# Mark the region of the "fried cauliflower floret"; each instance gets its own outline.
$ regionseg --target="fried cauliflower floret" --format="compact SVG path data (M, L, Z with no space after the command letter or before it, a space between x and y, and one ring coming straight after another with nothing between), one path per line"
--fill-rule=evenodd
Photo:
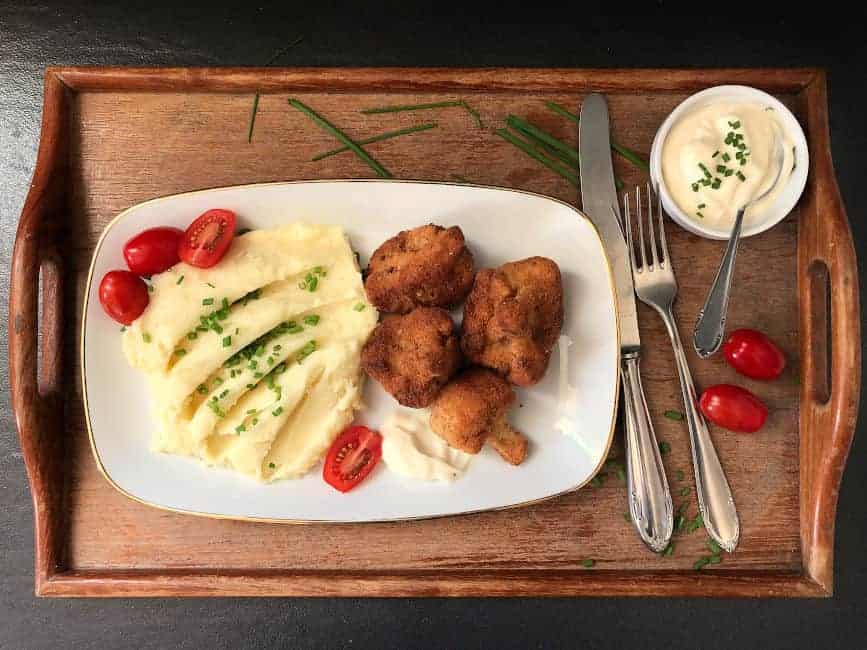
M495 450L508 462L514 465L520 464L526 457L528 444L527 439L508 424L507 417L508 411L515 398L515 392L502 377L484 368L471 368L461 374L445 386L432 404L430 423L432 430L453 447L471 454L478 453L486 441L490 441Z
M480 270L465 304L461 344L464 353L469 360L498 372L514 385L529 386L538 382L545 373L552 349L559 336L563 320L562 282L559 267L552 260L542 257L532 257L527 259L505 264L498 268Z
M385 242L373 253L368 266L365 287L369 299L381 312L406 313L419 306L443 307L448 308L456 305L464 299L472 286L474 274L473 258L465 243L461 228L454 226L447 229L436 225L431 224L401 232Z
M376 327L362 350L361 359L363 369L404 406L418 408L427 407L459 367L461 360L459 341L451 316L444 309L423 307L416 309L407 314L387 317Z

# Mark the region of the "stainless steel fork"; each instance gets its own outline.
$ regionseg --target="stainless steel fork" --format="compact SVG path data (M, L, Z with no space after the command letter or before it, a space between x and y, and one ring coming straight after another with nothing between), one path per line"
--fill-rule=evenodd
M646 219L649 241L645 243L643 206L640 187L635 190L635 219L638 223L638 244L641 265L636 258L636 248L633 244L630 198L628 193L624 195L624 228L631 260L635 291L641 301L651 307L661 316L671 340L680 381L686 419L689 431L695 475L696 490L700 512L709 535L726 551L733 552L739 541L739 520L728 482L709 433L707 425L697 406L696 393L685 353L678 332L672 308L677 292L677 286L667 247L662 210L658 197L655 202L657 207L659 240L655 237L654 226L653 194L648 183L646 202L647 211Z

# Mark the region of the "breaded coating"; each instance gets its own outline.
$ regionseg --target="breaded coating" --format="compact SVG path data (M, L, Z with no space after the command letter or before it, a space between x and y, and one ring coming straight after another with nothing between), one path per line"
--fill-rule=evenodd
M496 269L485 269L478 272L464 309L461 344L464 354L473 362L495 370L517 386L529 386L538 382L545 373L552 349L559 336L563 320L562 282L559 267L552 260L542 257L533 257L505 264Z
M508 411L515 398L515 392L504 379L492 371L482 368L470 368L446 385L432 404L430 423L432 430L453 447L470 454L476 454L489 439L497 452L512 465L520 464L526 456L528 443L523 435L511 428L507 420Z
M383 243L372 255L368 266L365 287L369 299L381 312L406 313L419 306L426 306L450 308L462 302L472 286L474 274L473 258L465 243L461 228L454 226L447 229L436 225L430 224L402 232Z
M387 317L376 327L362 350L361 359L363 369L378 382L404 406L418 408L427 407L459 367L462 357L455 327L450 314L443 309L425 307L416 309L407 314Z

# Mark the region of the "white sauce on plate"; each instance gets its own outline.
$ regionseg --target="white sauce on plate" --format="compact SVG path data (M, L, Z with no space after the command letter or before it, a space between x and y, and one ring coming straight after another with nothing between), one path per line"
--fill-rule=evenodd
M380 430L383 439L382 448L382 458L388 468L403 476L417 480L451 482L461 477L471 461L472 456L449 446L445 441L432 431L429 425L430 413L426 408L415 411L397 410L386 419Z
M771 187L777 174L775 162L775 139L782 139L784 154L782 171L770 194L748 209L743 222L747 227L760 221L787 184L794 167L794 146L782 127L774 110L757 103L717 102L698 107L680 118L672 127L663 143L661 171L668 193L682 211L694 221L708 228L726 229L732 226L738 209Z

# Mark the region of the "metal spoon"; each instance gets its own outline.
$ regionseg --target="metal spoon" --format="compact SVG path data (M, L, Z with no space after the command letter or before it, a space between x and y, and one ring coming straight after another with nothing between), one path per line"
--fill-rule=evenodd
M732 277L744 216L747 209L767 196L776 186L782 173L785 154L782 139L778 137L775 140L775 162L778 168L775 179L763 193L752 198L738 210L728 243L719 268L697 320L693 335L694 348L701 358L707 358L717 352L724 338L726 318Z

